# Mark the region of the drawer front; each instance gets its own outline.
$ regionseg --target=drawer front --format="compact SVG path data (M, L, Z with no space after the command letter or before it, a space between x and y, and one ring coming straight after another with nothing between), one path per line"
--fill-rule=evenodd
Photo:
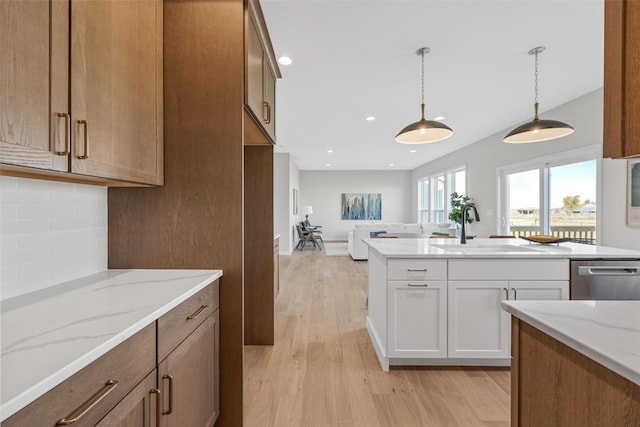
M569 259L461 259L451 259L449 262L449 280L569 280Z
M392 280L447 280L447 260L435 260L417 259L389 259L387 262L387 279Z
M1 427L25 426L54 427L59 420L78 417L82 407L96 401L96 405L88 409L72 426L93 426L136 386L145 376L155 369L155 323L148 326L51 390L3 422ZM42 353L43 363L46 363L46 353ZM117 381L117 384L110 384L109 381Z
M218 293L219 285L218 279L211 284L194 295L158 319L158 361L164 360L168 354L172 351L206 319L211 314L218 308L219 302L219 297Z

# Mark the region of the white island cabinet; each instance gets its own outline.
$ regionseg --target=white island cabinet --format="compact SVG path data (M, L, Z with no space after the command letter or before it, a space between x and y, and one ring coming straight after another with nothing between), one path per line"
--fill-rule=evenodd
M501 309L501 301L526 300L569 300L570 258L640 258L640 252L595 246L569 243L551 246L533 245L518 239L476 239L465 246L452 239L432 239L404 238L399 239L363 239L369 247L369 273L367 329L382 367L386 372L391 365L478 366L509 366L511 362L510 353L510 316Z
M449 259L448 292L448 321L449 329L448 358L509 359L509 343L510 317L500 308L501 300L565 300L569 298L569 259Z
M446 307L447 289L446 284L447 265L446 260L435 260L413 259L407 260L396 259L388 261L388 285L387 289L388 311L388 330L389 356L394 357L418 357L443 358L447 357L446 342L447 324Z

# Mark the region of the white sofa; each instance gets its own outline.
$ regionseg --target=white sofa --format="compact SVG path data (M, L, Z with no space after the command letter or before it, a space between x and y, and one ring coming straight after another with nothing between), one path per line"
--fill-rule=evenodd
M368 246L361 240L364 238L369 238L371 232L384 231L390 234L399 235L406 234L411 236L418 234L424 237L428 237L434 232L439 232L443 231L434 223L418 223L414 224L392 223L364 223L355 225L353 231L348 232L348 250L353 260L368 260Z

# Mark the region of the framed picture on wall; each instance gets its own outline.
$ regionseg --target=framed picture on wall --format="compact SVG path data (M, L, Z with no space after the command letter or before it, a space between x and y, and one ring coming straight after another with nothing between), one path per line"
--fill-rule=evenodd
M341 193L341 220L381 220L381 212L382 206L381 197L381 193Z
M293 214L296 215L298 214L298 191L297 189L293 189Z
M640 160L628 160L627 181L627 209L626 222L628 226L640 227Z

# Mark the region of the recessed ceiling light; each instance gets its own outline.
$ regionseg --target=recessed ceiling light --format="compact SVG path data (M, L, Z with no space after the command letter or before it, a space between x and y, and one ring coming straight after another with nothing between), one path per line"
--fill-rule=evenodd
M435 121L440 121L445 119L447 117L443 116L438 116L433 119Z
M328 152L326 153L333 153L334 151L330 149L326 151Z
M287 66L292 64L292 59L286 56L282 56L278 59L278 63L282 65Z
M377 119L373 116L369 116L365 118L367 119L365 120L370 121L374 121Z
M409 151L411 152L409 153L415 153L418 151L414 149L413 149Z
M389 163L390 168L391 167L394 167L395 166L394 163Z
M332 165L330 163L326 163L325 166L329 167Z

